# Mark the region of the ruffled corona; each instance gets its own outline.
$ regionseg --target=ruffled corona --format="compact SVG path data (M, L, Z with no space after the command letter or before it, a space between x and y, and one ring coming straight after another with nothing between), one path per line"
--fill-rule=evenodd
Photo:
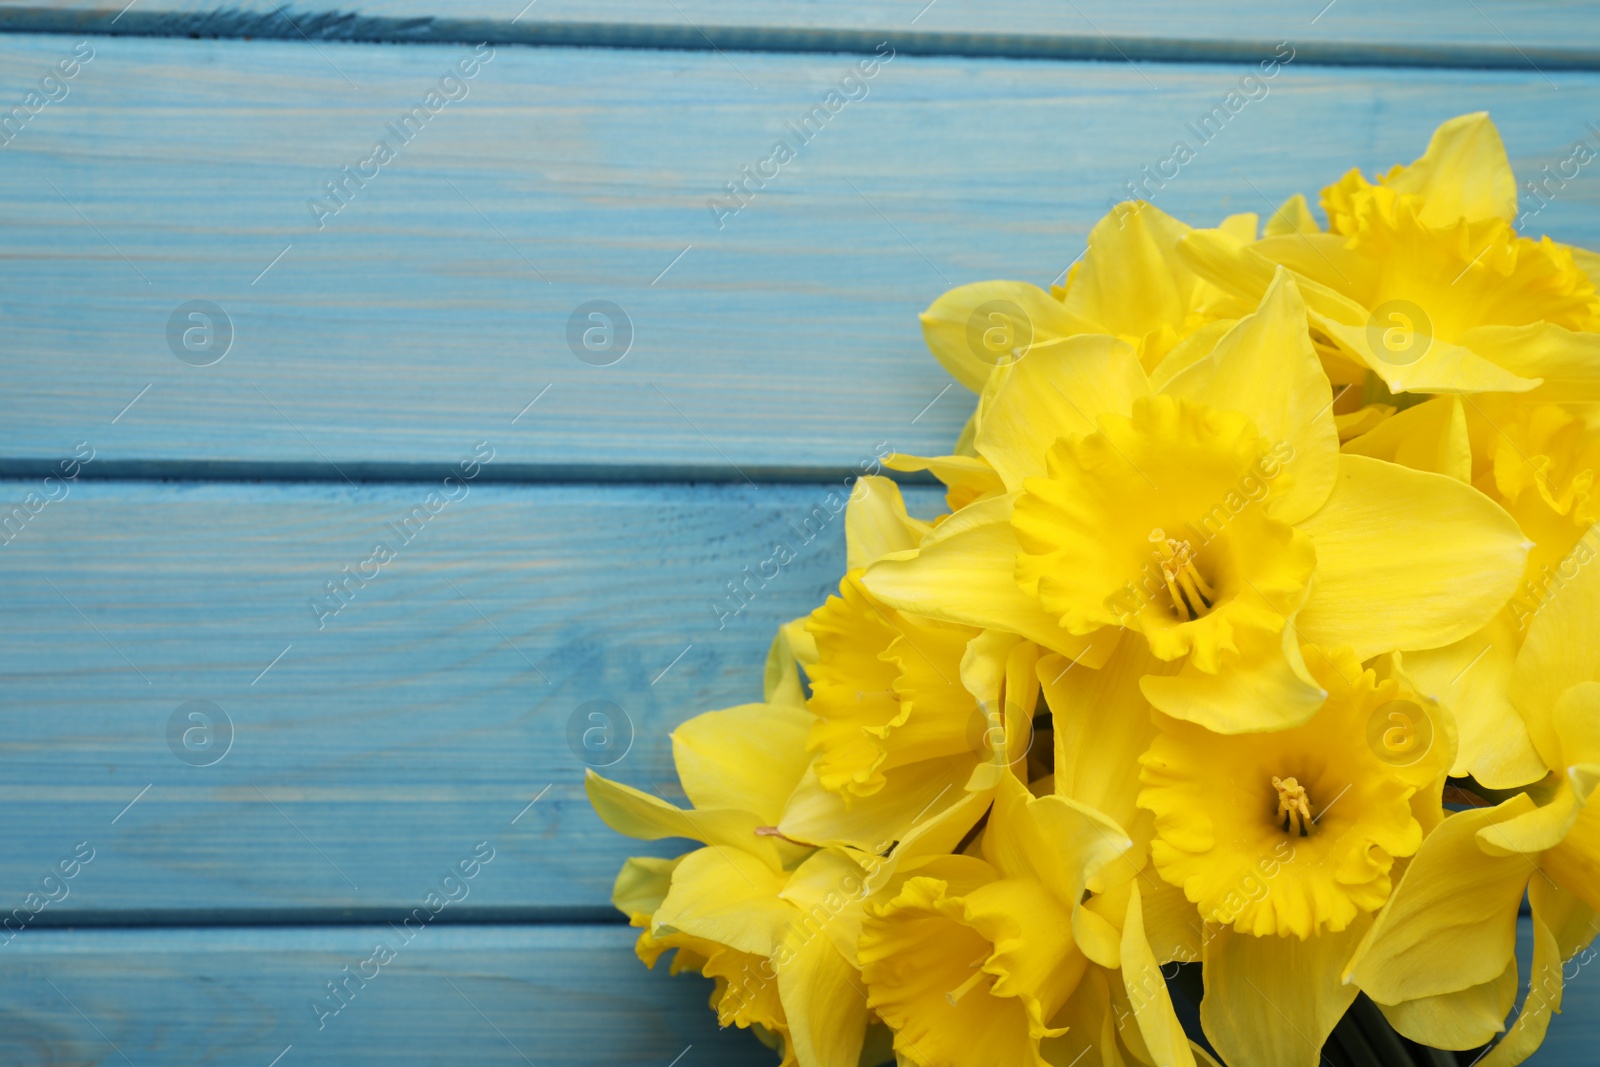
M1189 654L1198 669L1214 674L1222 668L1222 652L1241 653L1238 629L1279 634L1303 598L1316 555L1305 535L1270 516L1254 490L1266 491L1263 469L1277 477L1280 492L1293 481L1273 446L1245 416L1159 395L1135 403L1130 417L1106 415L1095 433L1061 439L1047 457L1047 476L1027 479L1011 519L1022 551L1017 562L1017 581L1072 633L1089 633L1101 627L1121 625L1142 632L1159 658L1170 660Z
M1368 725L1386 705L1420 720L1430 713L1393 678L1381 682L1349 653L1309 651L1307 662L1330 695L1314 717L1303 725L1286 731L1229 737L1167 719L1142 762L1140 805L1154 813L1156 834L1151 853L1162 878L1183 890L1205 921L1232 925L1237 931L1255 936L1292 935L1305 939L1322 930L1343 931L1358 914L1376 911L1388 897L1393 859L1413 854L1423 837L1409 801L1417 789L1408 776L1373 750Z

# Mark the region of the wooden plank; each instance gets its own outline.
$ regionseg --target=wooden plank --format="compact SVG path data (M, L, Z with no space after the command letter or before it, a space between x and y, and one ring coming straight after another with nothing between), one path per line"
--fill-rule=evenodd
M1240 82L1241 67L1031 63L899 56L733 216L718 216L707 204L826 99L856 57L502 48L452 103L320 229L307 203L400 119L470 48L97 38L66 99L46 107L5 147L0 212L6 236L0 263L0 473L37 473L86 438L98 451L92 474L323 478L427 477L474 439L504 441L491 477L806 478L851 467L874 440L912 451L945 449L971 407L923 350L914 315L948 286L999 275L1047 283L1067 266L1107 204ZM1264 211L1293 190L1315 190L1355 164L1373 171L1416 156L1439 120L1471 108L1490 108L1525 173L1562 161L1600 107L1596 76L1478 71L1357 71L1291 63L1155 197L1158 205L1201 223L1228 211ZM567 346L568 319L591 299L624 306L636 330L632 351L613 367L582 363ZM221 304L235 327L231 352L212 367L182 363L168 346L168 324L183 303L203 299ZM19 99L73 42L51 36L0 38L0 101ZM1600 244L1596 182L1585 172L1537 217L1538 226L1589 245Z
M0 30L337 40L522 43L730 50L869 51L884 39L906 53L1003 57L1247 61L1280 40L1295 41L1311 61L1336 63L1501 66L1513 69L1594 69L1600 54L1593 8L1577 0L1547 0L1537 3L1484 0L1467 8L1441 0L1398 5L1366 0L1285 5L1268 0L1199 4L1165 0L1137 5L1091 0L1062 5L1044 0L935 0L867 0L787 0L754 6L729 0L683 0L667 7L651 0L623 0L598 7L582 0L544 0L533 6L517 0L365 0L356 3L309 0L290 6L267 0L147 0L134 6L122 0L0 0Z
M372 927L228 928L165 930L28 931L3 949L10 955L0 973L7 1025L0 1028L0 1056L6 1063L122 1064L116 1048L137 1066L166 1062L267 1065L284 1052L276 1067L350 1063L612 1064L637 1064L676 1067L769 1067L777 1061L746 1032L718 1030L704 1000L710 984L699 977L646 971L630 951L634 932L620 927L425 927L405 946L387 926ZM1552 1021L1547 1041L1529 1063L1537 1067L1576 1067L1591 1063L1600 1032L1600 985L1589 971L1573 964L1563 1014ZM310 1001L349 966L354 971L384 939L396 956L363 989L352 982L353 997L319 1029ZM1520 940L1527 944L1530 920L1521 920Z
M82 483L38 513L0 553L0 791L11 827L0 857L0 914L18 906L80 840L96 853L60 901L40 907L34 924L394 917L416 906L449 867L487 839L500 857L453 912L469 919L613 918L609 890L623 856L674 850L616 836L592 814L581 785L586 766L679 799L667 731L696 712L760 699L764 656L777 624L806 612L835 588L844 565L837 485L741 487L472 487L425 522L409 516L438 485L344 486ZM581 739L592 701L615 722L612 746L585 760ZM350 586L338 613L313 612L309 602L351 571L375 576ZM750 570L777 575L751 578L743 608L727 591ZM795 554L785 567L762 566L781 539ZM380 540L395 553L385 565L366 565ZM924 514L938 506L933 490L910 495ZM4 499L21 499L25 486L6 482Z
M718 1029L706 1002L712 983L697 976L647 971L630 950L635 932L624 927L432 926L421 928L407 944L387 925L373 926L157 930L27 931L5 947L6 965L0 971L6 1025L0 1028L0 1059L9 1064L89 1065L178 1063L302 1067L312 1064L495 1064L548 1067L603 1063L672 1067L767 1067L777 1060L746 1031ZM377 975L363 985L350 979L346 1001L336 1014L313 1011L313 997L335 1005L325 983L345 980L345 969ZM362 967L380 942L394 954L389 963Z

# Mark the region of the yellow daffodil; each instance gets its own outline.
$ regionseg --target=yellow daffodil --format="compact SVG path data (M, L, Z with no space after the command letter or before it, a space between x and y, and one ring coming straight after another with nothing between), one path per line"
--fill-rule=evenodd
M1346 976L1382 1006L1399 1032L1441 1048L1475 1048L1502 1029L1516 992L1515 929L1517 908L1525 891L1533 909L1534 961L1526 1002L1509 1034L1482 1062L1488 1067L1522 1063L1541 1043L1552 1013L1560 1010L1564 963L1600 931L1600 811L1591 806L1600 773L1600 571L1581 568L1533 621L1517 657L1510 689L1543 761L1557 771L1533 790L1514 794L1495 807L1455 813L1430 834L1346 971Z
M1344 403L1377 400L1347 414L1346 450L1448 475L1476 486L1511 512L1533 545L1515 599L1480 631L1450 645L1407 656L1408 669L1458 717L1462 740L1456 772L1498 789L1527 784L1545 773L1525 729L1512 711L1507 685L1525 627L1574 553L1593 554L1577 540L1600 516L1589 496L1600 461L1600 378L1600 302L1591 253L1515 233L1517 189L1500 136L1485 113L1460 116L1441 125L1421 158L1372 182L1354 170L1322 193L1330 230L1323 234L1300 197L1285 205L1258 243L1230 243L1229 236L1203 232L1180 241L1183 254L1206 276L1239 297L1262 290L1276 265L1293 269L1306 292L1311 322L1331 378L1355 386ZM1455 393L1397 411L1391 393Z
M1179 242L1185 259L1203 276L1234 296L1247 299L1269 285L1275 265L1287 266L1302 281L1314 328L1331 362L1371 371L1392 392L1466 393L1539 391L1569 399L1600 397L1600 295L1586 265L1593 260L1547 238L1538 241L1516 234L1516 185L1501 138L1485 113L1453 118L1437 130L1425 154L1410 166L1397 166L1374 184L1354 170L1322 194L1331 230L1319 233L1308 211L1289 209L1262 240L1247 244L1218 231L1198 231Z
M1015 363L1036 345L1048 344L1076 334L1100 334L1118 337L1133 347L1146 371L1153 371L1182 340L1216 322L1218 305L1231 306L1241 315L1254 305L1235 302L1176 258L1177 243L1193 229L1147 203L1129 201L1106 215L1091 229L1084 254L1067 271L1064 284L1048 292L1028 283L1012 281L979 282L959 287L941 296L921 317L925 340L933 354L957 381L980 394L995 367ZM1256 216L1240 215L1224 220L1218 231L1241 240L1255 236Z
M1300 660L1300 642L1353 647L1362 658L1399 648L1441 648L1479 629L1506 603L1523 568L1527 543L1503 509L1453 479L1339 452L1328 380L1310 342L1303 305L1291 279L1282 273L1255 310L1157 389L1129 346L1113 338L1082 335L1030 349L1026 358L991 375L980 403L975 449L996 470L1006 492L969 505L936 526L917 549L891 553L868 568L862 584L885 605L942 621L1008 631L1092 666L1102 664L1124 628L1138 632L1162 661L1182 661L1182 671L1144 679L1144 692L1161 711L1224 733L1279 728L1302 722L1319 708L1325 695Z
M1091 876L1131 843L1101 814L1053 795L1034 799L1020 782L1008 775L999 784L983 839L983 859L957 854L923 864L869 907L862 929L859 954L871 1006L894 1030L901 1060L923 1067L1047 1066L1039 1051L1041 1040L1063 1033L1050 1023L1074 992L1088 962L1073 940L1073 917Z
M797 627L789 627L812 689L807 705L814 716L807 745L816 758L801 780L778 827L789 838L819 845L837 843L877 853L906 834L915 820L925 819L962 800L964 791L992 790L1001 771L1027 756L1037 689L1034 647L1013 635L904 614L878 600L860 585L861 570L884 555L916 548L931 527L907 515L899 488L889 479L868 476L857 483L845 518L850 568L839 590Z
M1282 731L1228 736L1158 715L1151 745L1142 757L1140 805L1154 815L1153 861L1162 880L1184 892L1203 935L1196 939L1207 982L1201 1020L1212 1043L1232 1067L1289 1067L1319 1063L1321 1045L1350 1004L1355 991L1341 985L1338 973L1388 894L1394 861L1413 853L1442 814L1439 800L1453 753L1453 732L1443 711L1415 692L1391 660L1365 670L1350 651L1306 648L1305 660L1329 696L1310 721ZM1397 727L1410 731L1407 745L1384 744ZM1119 704L1137 704L1137 693L1125 688Z

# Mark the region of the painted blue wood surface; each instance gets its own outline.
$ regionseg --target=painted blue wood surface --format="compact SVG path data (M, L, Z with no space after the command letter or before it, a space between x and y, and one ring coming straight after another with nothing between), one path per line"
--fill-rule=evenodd
M493 474L526 478L798 478L851 467L880 439L912 452L947 448L971 406L924 350L914 316L948 286L999 275L1047 284L1070 264L1105 206L1241 79L1239 66L1167 66L1147 74L1124 65L897 58L721 230L707 203L837 84L854 61L842 56L740 55L736 68L706 53L501 48L462 102L447 108L320 231L306 204L467 52L465 48L100 38L67 99L44 110L4 149L0 207L9 255L0 259L0 464L13 474L40 468L87 438L98 451L90 473L318 478L422 477L486 435L502 449ZM1199 222L1233 211L1268 211L1294 190L1315 191L1355 164L1374 171L1417 156L1437 121L1473 107L1492 110L1525 173L1563 158L1600 110L1600 76L1451 70L1374 72L1291 64L1156 196L1157 204ZM235 324L232 351L212 367L182 363L168 346L167 325L180 305L199 298L220 303ZM591 367L569 350L566 327L578 306L608 299L628 310L637 337L621 363ZM1585 172L1536 218L1538 228L1600 247L1600 184ZM71 44L68 37L0 38L0 94L17 95Z
M1520 170L1556 163L1600 115L1593 9L1569 3L1232 5L795 0L757 7L715 0L607 5L370 0L345 5L241 3L0 1L0 32L0 52L0 103L19 98L92 27L144 36L88 39L95 58L0 151L0 476L0 501L19 501L78 441L95 450L83 479L0 549L0 793L9 807L0 885L18 901L80 840L97 850L69 893L0 952L0 1063L606 1062L669 1065L772 1063L747 1034L716 1033L701 981L644 972L604 900L621 856L673 849L617 839L589 813L565 722L587 700L626 708L637 736L614 775L675 797L665 733L690 713L753 698L770 629L823 597L843 566L837 521L723 627L710 603L882 443L923 452L947 445L971 406L922 351L913 316L946 286L997 275L1048 282L1072 259L1104 204L1280 40L1296 41L1298 57L1156 201L1199 222L1414 157L1442 117L1483 106L1495 113ZM502 47L454 102L320 230L305 203L471 50L459 44L351 45L339 39L661 45L676 51ZM342 966L366 958L380 923L411 907L480 840L497 849L470 893L320 1032L308 1002ZM824 53L888 38L900 52L780 176L719 228L706 203L833 88L856 57ZM472 488L318 630L310 597L361 561L479 440L497 451ZM579 362L565 338L572 309L597 298L626 306L638 334L626 359L605 368ZM206 368L178 361L166 339L169 316L192 298L221 302L237 331L228 357ZM180 761L168 725L186 700L214 701L234 724L233 747L213 766ZM1592 1060L1600 989L1581 972L1537 1065ZM1539 216L1537 228L1600 247L1600 190L1586 173ZM1115 59L1112 63L1019 63L994 56Z
M712 984L699 976L647 971L631 952L635 932L625 927L429 926L406 943L386 924L363 927L237 928L25 932L6 947L0 979L0 1063L22 1065L203 1065L301 1067L308 1064L500 1065L574 1067L602 1064L672 1067L767 1067L778 1061L749 1034L735 1029L719 1032L706 1003ZM325 984L345 980L345 967L358 974L379 942L395 954L364 987L352 980L337 1014L313 1010L313 999L337 1006Z
M1585 30L1593 12L1585 0L1477 0L1469 6L1444 0L1417 0L1401 5L1375 0L1342 0L1287 4L1261 0L1213 3L1022 0L784 0L755 4L726 0L682 0L667 6L650 0L545 0L526 4L519 0L306 0L282 5L273 0L141 0L0 0L0 30L276 38L289 40L482 41L702 50L869 51L885 38L906 53L1101 60L1244 60L1282 40L1294 41L1319 62L1367 65L1499 66L1521 70L1594 69L1600 60L1600 39Z
M844 563L839 486L472 487L423 524L412 512L439 484L367 486L83 483L39 513L0 552L0 647L6 650L0 710L1 793L11 817L0 880L19 897L77 840L103 851L69 896L40 915L45 923L383 917L411 907L423 883L477 839L503 834L502 859L455 915L479 918L610 918L609 890L623 856L663 850L613 834L592 814L581 786L586 765L605 763L623 781L679 798L667 731L693 713L760 699L761 667L777 624L808 611L836 588ZM589 701L611 701L619 739L631 725L632 744L589 756L569 735L569 723ZM216 704L234 728L231 751L205 748L207 724L182 745L189 700ZM772 580L746 582L781 539L796 555ZM385 565L362 566L380 540L396 553ZM920 512L935 511L937 492L911 494ZM0 483L4 499L21 498L28 483ZM326 594L333 581L348 600Z

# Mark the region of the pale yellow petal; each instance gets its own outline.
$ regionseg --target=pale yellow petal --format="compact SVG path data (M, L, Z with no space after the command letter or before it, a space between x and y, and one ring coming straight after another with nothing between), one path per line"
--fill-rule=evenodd
M1548 913L1563 911L1558 892L1552 892L1544 878L1537 878L1529 885L1529 898L1531 903L1534 948L1527 995L1513 1025L1501 1042L1480 1061L1483 1067L1512 1067L1525 1061L1537 1051L1544 1039L1553 1013L1560 1011L1564 990L1564 960L1558 940L1547 920Z
M1551 766L1559 765L1558 743L1551 718L1557 701L1568 688L1581 682L1600 680L1600 566L1579 566L1542 605L1530 623L1517 660L1510 688L1512 699L1523 714L1536 747ZM1584 539L1591 542L1595 534L1591 532ZM1559 569L1564 577L1568 564Z
M1304 194L1296 193L1285 201L1268 220L1263 230L1263 237L1271 237L1289 234L1313 234L1321 232L1321 228L1311 211Z
M1321 507L1331 491L1337 473L1338 439L1332 411L1332 389L1308 335L1304 303L1289 273L1280 269L1256 312L1240 320L1216 345L1210 354L1173 378L1163 391L1217 408L1244 412L1275 448L1285 443L1293 450L1285 465L1291 476L1286 488L1273 493L1268 504L1269 513L1283 523L1297 523Z
M1146 938L1139 887L1136 880L1132 886L1121 943L1121 973L1144 1043L1157 1062L1165 1067L1194 1067L1195 1061L1187 1038L1174 1010L1163 974Z
M1438 649L1405 653L1404 667L1420 688L1449 709L1458 727L1459 745L1452 776L1471 775L1489 789L1514 788L1543 778L1547 769L1533 746L1525 721L1510 701L1509 689L1519 646L1513 620L1502 611L1480 632Z
M811 653L811 662L815 661L814 641L804 630L804 617L779 627L770 647L764 669L763 686L763 699L770 704L782 704L804 708L806 697L799 670L800 656L793 644L797 630Z
M855 1067L860 1058L868 1020L866 992L859 974L826 937L791 938L788 952L777 969L777 982L789 1029L789 1036L799 1067Z
M888 468L904 472L927 471L947 486L946 501L952 511L959 510L970 504L988 497L1004 495L1004 485L988 461L977 456L960 454L942 457L920 457L897 453L886 458L883 463Z
M1451 393L1526 392L1540 385L1539 379L1524 377L1504 368L1468 348L1428 333L1424 323L1391 317L1386 320L1364 316L1354 324L1312 313L1310 321L1347 353L1382 378L1391 392Z
M1014 575L1019 548L1010 522L1011 500L998 498L977 503L943 521L915 553L897 553L879 560L864 574L863 585L881 601L898 609L936 619L1013 632L1092 666L1100 665L1116 644L1117 630L1107 629L1097 635L1079 636L1069 633L1017 584Z
M811 762L805 744L813 719L803 706L784 704L751 704L698 715L677 727L671 734L674 762L685 793L695 808L749 810L773 826L781 816L786 801Z
M1170 716L1199 724L1217 733L1240 733L1284 729L1300 725L1316 714L1327 694L1309 674L1301 656L1295 627L1291 619L1280 632L1240 630L1236 636L1237 651L1224 650L1217 672L1200 671L1190 660L1178 673L1166 676L1148 675L1140 682L1143 694L1155 708Z
M1094 323L1105 333L1139 339L1158 331L1163 324L1180 331L1188 318L1195 279L1191 271L1173 258L1173 248L1191 228L1147 202L1112 210L1092 228L1083 259L1071 272L1062 304L1070 314Z
M935 357L956 380L974 392L981 392L993 368L1015 362L1019 353L1035 342L1097 330L1093 323L1078 317L1038 286L1016 281L987 281L961 286L945 293L920 315L925 340Z
M1400 193L1421 195L1424 204L1418 218L1428 226L1447 227L1461 219L1472 221L1495 217L1510 222L1516 218L1518 197L1515 179L1502 140L1487 112L1476 112L1449 119L1437 128L1423 157L1383 178L1383 183Z
M872 795L848 798L822 787L813 769L806 772L793 792L776 828L788 839L815 845L843 845L878 853L911 832L913 827L932 819L964 798L963 786L971 774L975 760L957 760L929 760L887 770L885 787Z
M1342 932L1322 932L1303 941L1296 937L1255 937L1223 927L1206 942L1204 962L1205 995L1200 1009L1205 1034L1230 1067L1317 1067L1321 1059L1321 1047L1358 992L1340 981L1339 970L1365 931L1367 920L1363 916Z
M625 861L614 883L612 895L613 906L634 920L647 918L657 909L669 890L672 872L682 858L630 857Z
M1024 478L1046 475L1046 455L1058 438L1095 432L1102 413L1128 415L1135 400L1149 394L1148 380L1131 346L1105 335L1083 335L1035 345L1025 359L996 373L983 394L981 423L974 442L980 455L991 463L1010 493L1020 490Z
M1447 396L1433 399L1399 412L1370 431L1345 443L1343 450L1348 453L1394 462L1412 469L1443 474L1470 485L1472 480L1472 458L1464 406L1460 396Z
M1490 981L1455 992L1378 1007L1396 1031L1406 1038L1428 1047L1455 1050L1467 1050L1483 1046L1505 1029L1505 1020L1517 998L1517 966L1513 959L1500 975Z
M1125 639L1100 669L1090 669L1059 656L1049 656L1038 663L1039 678L1054 722L1055 786L1057 793L1097 809L1130 831L1142 820L1136 800L1141 789L1138 760L1157 734L1150 707L1139 688L1141 677L1175 671L1178 663L1159 660L1150 653L1144 640Z
M1462 990L1496 979L1513 959L1517 908L1535 867L1523 856L1488 857L1478 846L1478 831L1531 810L1534 803L1523 793L1494 808L1463 811L1447 817L1425 840L1344 974L1377 1002L1390 1004Z
M1493 325L1476 327L1462 334L1462 345L1525 379L1541 379L1543 384L1532 395L1559 401L1600 400L1600 334L1576 331L1555 323L1542 322L1518 326Z
M1428 649L1448 645L1482 628L1508 600L1522 575L1528 544L1514 520L1482 493L1445 476L1416 471L1360 456L1341 456L1339 479L1327 504L1299 527L1312 538L1318 559L1312 595L1297 619L1303 640L1330 647L1350 645L1361 659L1392 649Z
M781 860L773 839L759 836L756 831L763 823L759 816L747 811L736 810L684 811L660 798L603 777L589 769L585 782L587 795L596 812L605 823L619 833L645 840L679 837L750 851L776 870L780 868Z
M930 528L929 524L909 516L899 486L890 479L880 476L863 476L856 481L846 512L845 531L847 551L847 570L863 569L882 556L890 553L914 549Z
M748 853L732 848L712 846L685 855L673 872L671 888L654 914L652 932L658 934L665 929L676 930L764 958L771 955L798 912L777 896L787 880L781 872L776 872Z

